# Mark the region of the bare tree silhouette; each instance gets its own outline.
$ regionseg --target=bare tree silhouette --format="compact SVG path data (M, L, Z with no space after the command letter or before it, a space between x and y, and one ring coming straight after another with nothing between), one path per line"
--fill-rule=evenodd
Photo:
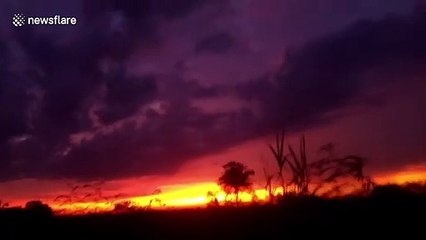
M361 182L362 186L362 194L365 195L366 195L370 194L376 185L376 184L372 179L372 178L368 176L364 176L364 177Z
M275 194L275 190L272 184L272 182L274 175L268 174L265 168L263 168L264 175L266 182L265 188L268 194L268 200L271 202L275 201L274 200Z
M278 167L278 175L281 181L281 185L284 193L286 192L286 186L284 178L284 166L286 161L287 161L286 157L284 153L284 140L285 134L284 129L281 133L277 133L276 136L275 146L268 144L269 148L273 154Z
M364 170L366 159L362 157L355 155L349 155L342 157L336 157L334 154L334 147L332 144L328 144L320 148L320 151L325 152L326 156L311 164L311 168L314 170L316 175L320 177L322 182L320 183L319 187L324 184L333 183L337 183L338 179L346 177L352 177L361 184L361 189L364 194L368 194L374 188L375 184L370 177L365 175Z
M268 144L269 148L273 154L278 167L278 174L281 180L281 184L284 195L290 191L298 195L303 195L316 194L324 185L332 183L337 183L337 180L346 177L351 177L356 179L361 185L361 190L362 194L368 194L373 189L375 185L371 178L364 174L365 158L355 155L348 155L344 157L336 157L334 154L334 145L330 143L322 146L319 151L326 153L325 157L311 163L309 163L306 151L306 140L304 135L301 136L298 150L289 145L287 154L284 150L284 131L276 135L276 141L275 146ZM264 169L266 184L266 189L270 194L272 187L272 177L268 175ZM313 189L309 189L312 175L319 179L320 183ZM286 171L290 171L291 177L287 181L284 176ZM342 187L333 186L334 192L340 192ZM285 168L286 163L289 167Z
M250 169L243 164L239 162L231 161L224 165L223 164L224 171L222 175L219 179L219 183L227 194L235 194L236 200L237 205L239 201L239 192L243 190L248 190L251 188L252 184L249 177L255 174L254 170Z
M296 193L301 195L305 195L309 194L310 171L310 167L307 162L306 147L305 138L303 134L300 140L299 152L300 153L298 157L294 150L289 144L288 146L290 154L288 158L286 158L287 162L291 169L292 173L292 179L289 184L294 184L295 186Z
M281 180L281 185L283 190L283 194L285 194L289 191L289 187L294 186L294 193L298 194L305 195L309 194L310 171L310 167L307 160L305 138L303 134L300 140L299 155L297 155L294 149L291 145L288 145L288 155L284 151L284 139L285 135L284 131L276 135L276 142L274 147L269 143L269 148L273 154L277 164L278 168L278 175ZM288 183L286 184L284 174L286 161L290 169L292 176Z

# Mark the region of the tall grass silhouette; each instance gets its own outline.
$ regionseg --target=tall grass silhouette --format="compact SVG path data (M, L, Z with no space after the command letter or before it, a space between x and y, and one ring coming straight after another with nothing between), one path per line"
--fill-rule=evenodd
M306 139L304 135L300 137L298 150L288 143L286 152L284 147L285 137L285 133L282 131L276 134L275 145L267 144L273 155L278 168L278 177L280 178L283 194L304 195L316 195L324 186L328 186L330 192L340 194L342 188L345 188L345 184L340 182L340 180L349 177L354 179L361 185L359 193L368 194L375 185L374 181L369 176L365 175L364 170L366 159L357 155L348 155L341 157L334 156L334 145L330 143L325 145L320 148L320 152L325 153L325 157L315 160L308 161ZM265 189L271 193L273 176L268 175L264 169L266 184ZM314 187L310 186L313 179L317 182Z
M280 179L281 183L281 186L283 190L283 193L286 193L286 185L284 177L284 167L287 160L285 155L284 152L284 144L285 134L284 130L276 134L275 145L268 144L268 146L270 150L274 156L274 159L277 164L278 168L278 175Z

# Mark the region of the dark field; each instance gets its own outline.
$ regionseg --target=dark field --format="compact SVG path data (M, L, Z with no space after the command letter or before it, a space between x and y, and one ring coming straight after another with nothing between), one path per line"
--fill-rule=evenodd
M283 239L293 236L300 238L314 237L320 239L325 238L351 238L376 236L381 237L393 237L401 235L401 239L424 239L424 233L426 225L426 198L424 194L382 191L369 197L328 200L308 197L302 198L291 198L283 199L278 205L270 205L242 207L222 207L216 208L161 211L150 211L114 214L104 214L77 216L50 216L46 214L21 210L4 210L0 212L1 220L1 234L0 239L172 239L244 239L261 238Z

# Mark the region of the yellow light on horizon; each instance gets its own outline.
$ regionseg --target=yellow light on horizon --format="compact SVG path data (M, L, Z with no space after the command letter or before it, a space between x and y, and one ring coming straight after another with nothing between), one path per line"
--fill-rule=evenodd
M148 207L156 209L173 208L188 207L207 206L210 200L206 193L210 192L214 193L218 202L225 202L226 194L216 182L203 182L201 183L195 183L175 185L165 186L163 188L163 192L157 194L119 199L115 202L126 201L131 201L133 207ZM77 213L80 211L84 211L89 212L94 211L99 212L110 211L114 209L114 203L108 202L77 202L58 205L56 204L51 205L54 210L58 210L67 213ZM266 201L268 193L265 189L256 189L253 194L245 192L241 192L239 195L239 201L244 202L252 202L254 194L258 201ZM235 200L235 196L229 196L227 200Z

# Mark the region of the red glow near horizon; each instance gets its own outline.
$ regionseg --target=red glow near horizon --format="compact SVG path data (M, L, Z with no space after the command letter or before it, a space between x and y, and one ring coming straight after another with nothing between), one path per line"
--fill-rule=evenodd
M138 208L147 208L148 206L152 209L167 209L197 207L205 207L212 200L207 195L208 191L214 193L218 201L223 203L226 195L215 181L187 182L183 182L173 178L168 180L169 184L158 186L161 191L157 194L139 195L134 193L132 196L121 197L108 201L100 201L98 200L76 201L64 203L52 200L56 197L42 198L38 199L48 204L58 213L69 214L83 214L87 213L113 211L115 204L125 201L130 201L132 206ZM426 181L426 164L421 164L407 167L397 171L374 176L374 181L379 184L386 184L391 183L402 184L410 182ZM141 179L128 180L124 179L117 182L108 182L106 187L110 184L119 185L117 189L110 193L116 193L124 190L128 194L141 183ZM262 187L254 187L256 201L263 202L267 199L267 192ZM253 201L253 194L245 193L240 193L240 198L241 202L248 203ZM28 199L12 199L11 206L24 206L26 201L38 198L30 198ZM147 180L142 182L146 185L162 184L160 180ZM32 182L30 186L35 186L36 182ZM257 180L258 185L262 183L261 180ZM181 182L178 184L173 184L173 182ZM9 186L9 190L15 186ZM227 200L232 200L232 196ZM161 201L154 201L157 199Z
M76 202L62 205L55 203L51 205L53 209L65 213L93 212L112 211L114 208L114 204L121 201L130 201L132 206L139 208L145 208L148 206L153 209L163 209L197 207L202 207L207 206L211 199L206 195L209 191L214 193L219 203L224 202L226 195L218 184L214 182L201 182L197 183L192 183L164 186L161 193L142 196L135 196L116 200L114 203L101 201L93 202ZM379 184L384 184L391 183L402 184L410 182L422 181L426 181L426 168L421 167L395 172L387 175L383 175L375 178L375 181ZM242 203L248 203L254 201L253 197L255 196L257 202L266 202L268 194L266 190L262 188L258 188L251 194L244 192L240 193L239 197ZM282 193L279 187L275 194ZM158 198L161 202L153 201Z

